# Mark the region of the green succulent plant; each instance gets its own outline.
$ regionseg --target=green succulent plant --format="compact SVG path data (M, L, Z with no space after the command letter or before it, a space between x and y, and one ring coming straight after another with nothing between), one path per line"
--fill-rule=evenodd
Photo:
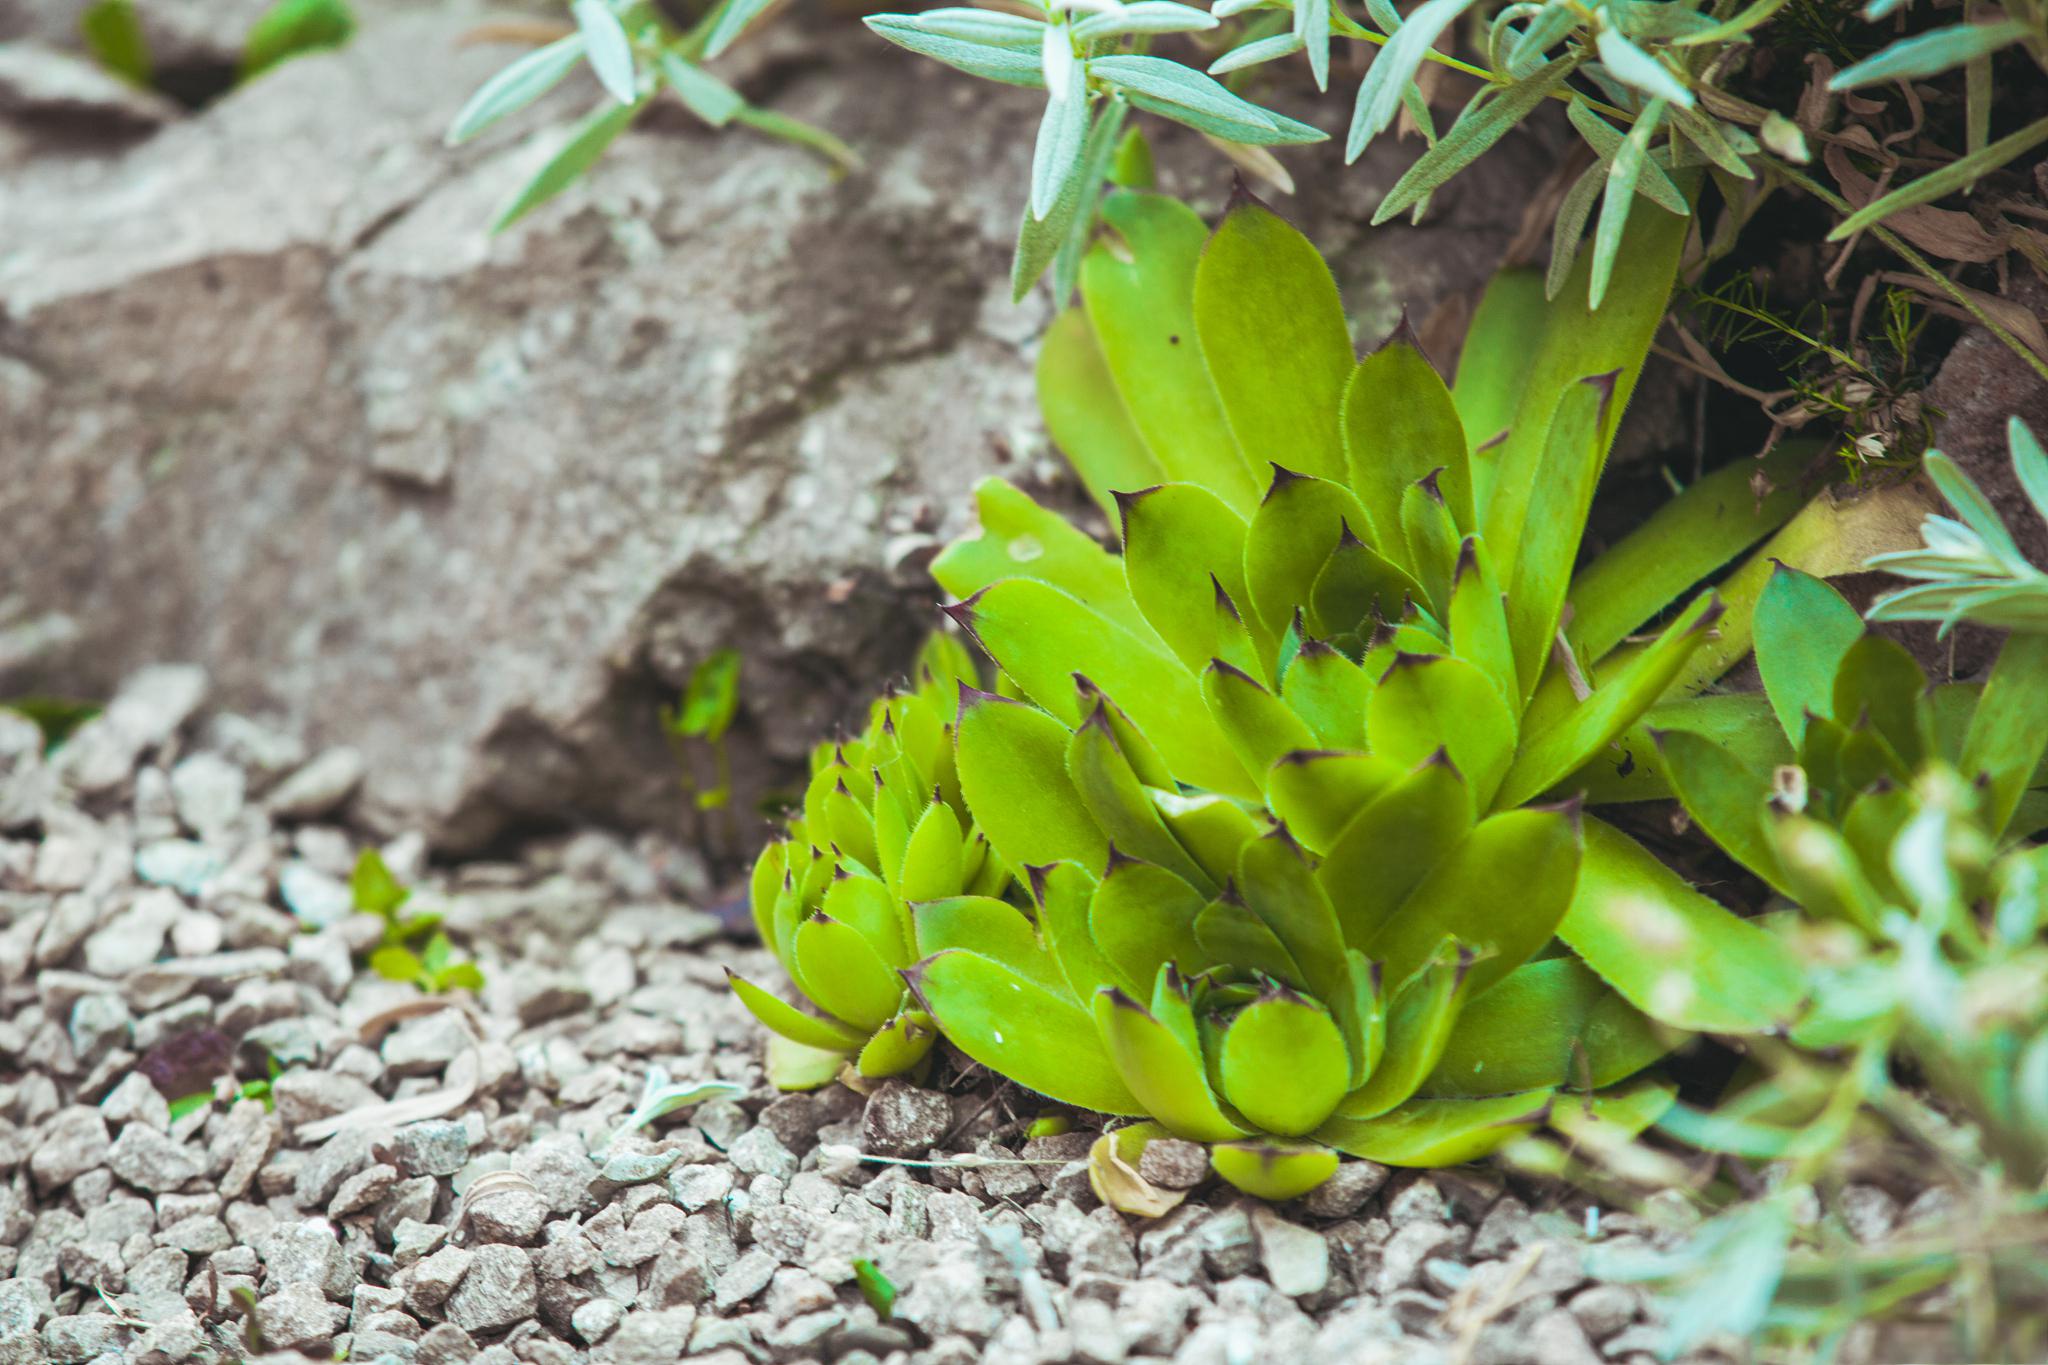
M957 762L965 802L1003 862L1028 874L1029 907L993 900L943 908L974 930L926 940L910 980L941 1032L970 1057L1035 1090L1098 1111L1144 1115L1177 1136L1211 1143L1218 1173L1250 1192L1281 1198L1314 1186L1345 1152L1403 1165L1465 1161L1540 1123L1562 1090L1604 1092L1614 1112L1645 1122L1669 1096L1655 1084L1612 1092L1668 1050L1676 1028L1754 1029L1789 1016L1800 992L1796 969L1770 938L1699 896L1621 832L1580 812L1574 781L1654 704L1683 689L1721 609L1700 593L1642 643L1627 638L1797 509L1797 494L1729 497L1730 482L1693 488L1653 531L1662 563L1626 574L1597 563L1573 577L1594 485L1671 285L1683 220L1647 214L1601 313L1513 273L1487 291L1454 388L1445 385L1408 330L1357 360L1330 272L1307 240L1255 201L1236 202L1215 234L1170 198L1122 193L1103 206L1110 232L1080 269L1084 306L1054 324L1039 369L1047 426L1122 533L1118 557L1000 480L980 490L981 533L948 549L933 572L962 601L949 609L1021 695L962 694ZM1646 561L1639 543L1616 548L1624 566Z
M859 737L818 745L800 811L789 823L787 838L764 849L752 872L750 899L758 934L817 1013L805 1012L743 977L727 973L741 1002L776 1035L770 1051L770 1078L788 1089L829 1083L849 1063L863 1077L880 1078L910 1070L925 1058L937 1036L929 1016L910 999L900 973L919 957L921 921L912 906L965 895L998 896L1012 883L1009 868L993 854L962 800L954 757L953 719L961 684L979 681L974 662L957 639L935 634L916 665L914 686L872 703L869 725Z

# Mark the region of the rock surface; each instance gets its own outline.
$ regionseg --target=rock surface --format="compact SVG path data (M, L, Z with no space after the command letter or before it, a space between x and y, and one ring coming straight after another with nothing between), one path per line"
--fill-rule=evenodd
M904 661L935 617L921 552L963 527L969 486L997 470L1028 478L1051 469L1031 398L1030 352L1049 311L1043 293L1014 308L1003 284L1038 97L965 77L834 28L822 50L758 59L742 83L780 108L835 129L864 154L866 169L839 178L814 157L740 130L710 134L673 109L651 115L613 147L590 180L496 240L482 228L595 91L581 72L541 108L453 152L439 138L459 101L512 52L457 44L474 11L375 5L346 50L297 60L139 141L6 125L23 152L0 206L0 533L18 570L0 597L0 689L103 697L140 662L184 658L207 666L226 705L275 717L314 746L360 750L359 816L463 848L540 821L675 822L681 805L655 710L714 648L743 651L746 696L732 742L749 803ZM1332 255L1365 340L1482 282L1514 233L1540 159L1498 154L1439 193L1429 226L1365 229L1372 206L1415 152L1389 139L1347 172L1331 146L1289 155L1308 190L1284 204ZM1228 189L1230 168L1195 138L1153 124L1167 186L1214 210Z

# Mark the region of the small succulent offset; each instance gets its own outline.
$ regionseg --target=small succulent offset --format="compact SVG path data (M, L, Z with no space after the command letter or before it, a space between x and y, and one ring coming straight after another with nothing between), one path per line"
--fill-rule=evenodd
M807 1045L900 1060L894 1029L942 1035L976 1062L1056 1101L1151 1120L1117 1156L1158 1132L1209 1143L1217 1172L1251 1193L1288 1198L1326 1179L1343 1151L1401 1165L1465 1161L1542 1122L1562 1091L1598 1092L1594 1111L1640 1127L1670 1099L1656 1082L1614 1090L1666 1052L1680 1029L1755 1030L1789 1018L1800 994L1796 968L1774 940L1699 895L1618 830L1584 815L1570 794L1649 707L1714 674L1694 663L1720 607L1701 593L1642 643L1628 638L1792 513L1797 497L1729 498L1730 478L1696 484L1606 563L1572 574L1595 481L1671 286L1685 220L1662 214L1639 225L1608 308L1593 315L1578 295L1552 306L1526 273L1498 279L1479 309L1454 391L1405 332L1357 361L1329 269L1302 236L1253 200L1235 204L1213 236L1188 208L1155 194L1115 194L1080 272L1084 303L1049 332L1038 376L1048 428L1123 533L1120 557L999 479L979 490L980 530L934 562L954 616L1000 668L998 693L961 686L953 741L912 784L889 777L908 714L941 735L953 705L933 687L880 705L866 738L820 763L797 840L764 857L755 879L755 915L827 1022L737 984L764 1022ZM912 883L929 821L946 856L943 891ZM985 835L991 876L954 873L952 850Z
M548 92L580 65L588 64L606 95L580 123L559 151L518 191L492 224L492 232L503 230L580 178L665 89L698 118L715 129L736 123L811 149L841 167L859 164L855 153L830 133L749 102L703 65L723 54L774 2L770 0L720 0L688 28L677 27L654 0L571 0L575 29L516 60L483 84L457 114L446 135L450 144L464 142Z
M953 716L961 686L979 678L972 660L957 640L935 635L917 664L914 687L875 701L867 730L859 737L821 745L813 754L813 775L786 839L765 849L752 871L751 906L759 935L818 1014L805 1013L747 979L728 973L740 1001L775 1034L769 1057L770 1078L787 1089L825 1084L849 1064L864 1078L902 1073L923 1061L937 1037L930 1018L911 998L899 973L945 936L942 914L913 912L913 906L963 896L1000 896L1013 878L966 812L954 759Z

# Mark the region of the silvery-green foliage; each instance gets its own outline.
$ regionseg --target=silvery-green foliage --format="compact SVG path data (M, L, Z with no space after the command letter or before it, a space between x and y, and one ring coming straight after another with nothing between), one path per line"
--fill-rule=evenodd
M1042 0L1038 15L1027 16L969 7L948 7L915 14L878 14L865 19L869 29L899 46L985 79L1045 90L1046 103L1038 128L1028 196L1012 271L1015 296L1021 298L1048 267L1055 267L1055 290L1062 299L1071 292L1078 262L1124 121L1132 108L1148 112L1229 142L1259 147L1324 141L1326 133L1242 98L1209 74L1146 51L1153 37L1215 29L1220 15L1174 0Z
M858 163L852 151L826 131L751 104L703 65L722 54L766 9L770 0L720 0L688 29L677 28L651 0L570 0L575 31L519 57L480 86L454 118L445 137L451 145L467 141L547 94L579 67L587 64L604 97L575 127L557 152L519 189L491 225L500 231L580 178L628 126L665 91L671 92L692 114L714 128L737 122L810 149L845 167Z
M1956 517L1930 515L1923 523L1921 548L1875 557L1869 565L1917 582L1880 598L1871 608L1871 620L1938 621L1943 635L1963 619L2000 629L2036 633L2048 632L2048 574L2026 560L1991 502L1968 476L1940 451L1929 451L1924 468L1955 510ZM2037 515L2048 521L2048 455L2026 424L2016 416L2009 420L2008 435L2015 476Z

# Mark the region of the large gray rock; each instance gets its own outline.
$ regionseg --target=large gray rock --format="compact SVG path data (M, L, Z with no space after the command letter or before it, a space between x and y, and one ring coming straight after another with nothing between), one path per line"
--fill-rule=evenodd
M317 743L354 745L368 762L357 812L384 826L419 824L457 848L538 820L675 821L681 804L655 715L700 658L725 645L745 654L745 700L732 742L745 800L789 778L808 746L904 663L935 616L917 545L964 529L968 488L985 473L1045 468L1029 356L1049 310L1042 295L1013 308L1004 283L1038 98L909 59L847 27L809 61L763 64L747 79L786 112L833 127L868 158L865 170L840 178L811 156L740 130L712 135L670 109L641 120L582 185L496 240L482 225L558 143L563 119L595 94L580 73L546 109L457 152L438 139L464 94L511 54L455 45L473 14L374 15L346 51L296 61L141 143L82 159L68 143L17 168L0 211L0 534L15 570L0 601L0 690L105 694L138 663L170 658L204 665L222 706L278 716ZM1430 225L1366 230L1371 207L1417 149L1388 142L1347 172L1330 149L1289 154L1305 193L1286 205L1330 251L1367 340L1483 281L1511 236L1543 159L1498 154L1439 194ZM1218 207L1231 175L1213 151L1175 129L1158 138L1169 186Z

